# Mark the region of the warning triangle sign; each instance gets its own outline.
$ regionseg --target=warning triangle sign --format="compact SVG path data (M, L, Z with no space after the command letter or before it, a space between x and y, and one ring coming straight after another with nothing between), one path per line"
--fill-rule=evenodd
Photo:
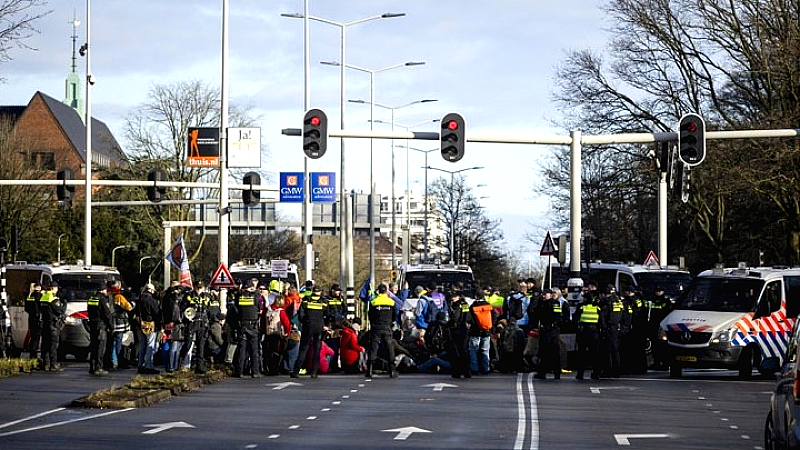
M651 250L648 254L643 264L646 267L654 265L656 266L660 266L659 260L658 259L655 253Z
M557 250L551 235L549 231L548 231L540 252L540 256L550 256L555 254Z
M235 287L233 279L230 272L224 263L221 263L218 268L215 272L213 276L209 285L211 287L218 287L231 288Z

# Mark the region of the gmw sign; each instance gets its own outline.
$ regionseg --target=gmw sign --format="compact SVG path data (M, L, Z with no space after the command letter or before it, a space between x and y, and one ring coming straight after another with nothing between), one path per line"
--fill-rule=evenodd
M303 172L280 172L279 201L287 203L302 203L305 199L305 191L306 185ZM313 172L309 174L310 176L311 202L335 202L337 193L336 188L336 174L333 172Z

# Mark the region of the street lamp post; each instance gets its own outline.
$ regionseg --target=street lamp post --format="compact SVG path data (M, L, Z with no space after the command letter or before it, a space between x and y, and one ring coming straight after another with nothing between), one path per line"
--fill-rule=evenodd
M369 248L369 277L370 289L374 287L375 273L375 220L374 199L375 195L374 184L374 157L373 144L374 140L370 138L370 197L369 213L370 217ZM370 77L370 131L373 131L374 117L374 96L375 92L374 81L375 74L381 72L403 67L410 66L424 65L424 62L409 61L407 62L372 70L345 63L344 67L363 72L368 73ZM320 64L336 66L342 66L338 61L324 61Z
M484 169L483 166L470 167L454 171L428 166L424 168L449 173L451 177L450 192L451 217L450 232L450 260L451 264L455 264L455 249L454 245L455 235L455 225L456 216L453 204L453 192L454 178L456 174L470 170Z
M112 256L111 265L112 267L116 267L115 264L115 254L118 249L126 248L130 248L130 246L128 245L121 245L114 247L112 250Z
M340 32L340 129L345 130L345 79L346 57L345 59L346 28L351 26L369 21L385 18L393 18L405 16L405 13L385 13L347 22L337 22L327 19L316 17L306 14L281 14L285 17L296 18L303 18L308 20L312 20L339 27ZM341 154L340 163L340 209L339 213L340 227L344 226L346 222L346 216L345 207L347 200L347 196L345 178L345 151L344 138L340 138L340 150ZM340 282L345 285L343 275L345 271L346 261L345 255L346 251L346 233L340 228L340 278ZM348 273L352 273L352 267L346 269ZM352 281L346 286L351 287Z
M424 255L424 262L428 262L429 245L428 236L428 212L429 208L428 201L428 154L434 151L441 150L437 147L429 150L423 150L411 147L406 147L408 149L423 153L425 158L424 195L424 228L423 233Z
M58 237L58 249L57 260L60 264L61 260L61 241L64 236L66 236L67 233L61 233Z
M395 160L394 139L392 139L391 162L392 169L391 178L391 254L391 266L392 270L396 269L396 246L397 242L396 229L396 215L395 200L396 202L395 185L396 174L395 167ZM423 99L407 103L396 107L392 107L372 101L368 102L364 100L350 100L350 102L364 104L370 104L371 107L376 106L381 108L390 110L391 114L391 130L394 131L395 122L394 115L395 110L421 103L435 102L437 99Z
M139 274L143 273L142 272L142 264L144 260L150 259L154 259L156 257L150 256L145 256L139 259Z

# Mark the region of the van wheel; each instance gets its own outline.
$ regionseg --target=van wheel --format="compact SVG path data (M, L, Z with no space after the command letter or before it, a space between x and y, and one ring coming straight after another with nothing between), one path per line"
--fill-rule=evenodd
M754 366L754 357L755 353L752 346L747 346L742 352L739 359L738 366L738 377L743 380L748 380L752 378L752 373Z
M681 378L682 376L682 368L676 361L672 361L669 367L669 370L670 378Z

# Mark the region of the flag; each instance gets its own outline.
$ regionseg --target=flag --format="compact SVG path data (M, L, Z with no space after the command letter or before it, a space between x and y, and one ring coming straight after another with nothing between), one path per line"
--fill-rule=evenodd
M184 244L183 236L180 236L177 242L170 252L165 257L172 265L180 271L180 285L183 286L193 287L186 250Z
M367 278L362 286L358 296L363 302L370 302L372 292L370 287L371 283L371 279Z

